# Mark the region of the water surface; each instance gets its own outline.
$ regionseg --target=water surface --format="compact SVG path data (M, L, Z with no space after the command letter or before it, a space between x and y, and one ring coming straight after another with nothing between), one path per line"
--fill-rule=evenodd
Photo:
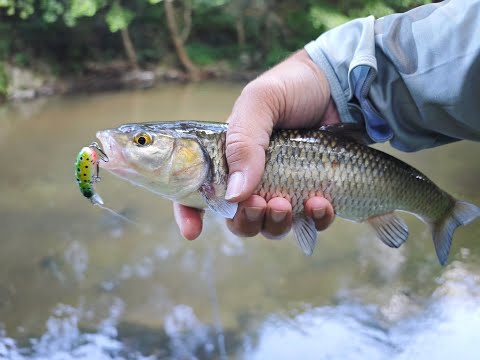
M457 231L448 265L442 269L436 258L428 229L413 216L404 215L410 228L410 239L400 250L390 249L378 241L368 227L339 220L323 233L313 257L303 257L291 237L281 241L268 241L261 238L239 239L229 233L221 220L207 215L205 232L198 241L188 242L182 239L174 223L170 203L150 193L104 173L97 188L107 205L141 224L133 226L92 205L81 196L75 184L73 163L78 150L92 141L97 130L129 122L184 119L224 121L241 89L240 85L221 83L203 83L192 85L165 85L151 90L65 97L7 106L0 110L0 230L0 359L360 359L478 359L480 326L480 221ZM409 162L455 196L480 205L478 182L480 175L479 143L462 142L414 154L401 154L386 146L380 147Z

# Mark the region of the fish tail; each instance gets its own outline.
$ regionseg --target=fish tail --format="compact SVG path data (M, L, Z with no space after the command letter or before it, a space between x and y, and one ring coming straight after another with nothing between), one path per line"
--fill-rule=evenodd
M456 201L452 210L441 220L435 223L433 223L432 228L433 239L437 256L442 266L445 265L449 255L452 239L454 232L459 226L468 224L480 216L480 207L463 201Z

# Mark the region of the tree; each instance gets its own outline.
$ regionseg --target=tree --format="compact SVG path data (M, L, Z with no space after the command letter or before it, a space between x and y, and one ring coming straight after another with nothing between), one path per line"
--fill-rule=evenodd
M163 0L167 20L167 25L170 32L172 41L174 45L178 59L188 72L191 79L195 81L199 80L202 74L199 68L191 60L185 47L185 43L188 36L188 32L180 30L178 24L176 17L176 12L173 5L173 0ZM190 14L187 10L187 21L185 21L187 25L191 22L191 5L188 0L184 0L183 3L184 8L190 9ZM150 0L150 3L154 4L158 3L162 0ZM185 17L185 11L184 13L184 19ZM189 26L185 27L188 29Z
M132 12L125 8L120 5L119 1L115 1L111 6L105 17L108 26L111 32L115 33L120 30L121 35L122 39L122 43L126 53L129 63L133 70L138 71L140 69L138 64L136 52L132 41L129 32L128 27L134 16Z
M139 70L136 52L128 30L128 27L134 17L134 13L122 6L118 0L43 0L39 3L32 0L0 0L0 8L7 8L7 14L11 16L17 14L22 19L26 20L37 11L42 14L43 21L48 24L55 22L61 17L68 27L75 27L79 18L86 17L92 17L96 15L104 8L109 7L105 19L109 29L113 33L120 31L123 46L130 65L134 70Z

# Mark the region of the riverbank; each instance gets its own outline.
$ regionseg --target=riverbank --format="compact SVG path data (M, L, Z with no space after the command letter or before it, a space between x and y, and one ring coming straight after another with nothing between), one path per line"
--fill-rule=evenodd
M105 91L145 88L151 87L163 82L188 82L192 81L188 73L174 67L162 65L156 66L151 66L141 70L131 70L126 62L119 61L106 64L102 63L88 63L81 75L69 76L56 76L48 65L39 65L36 69L21 67L7 63L3 65L6 81L6 92L0 102L10 102L27 101L42 97L57 95L84 93L95 93ZM234 81L248 82L258 75L260 71L232 69L227 63L220 62L213 65L203 68L201 74L201 80L208 80L212 79Z

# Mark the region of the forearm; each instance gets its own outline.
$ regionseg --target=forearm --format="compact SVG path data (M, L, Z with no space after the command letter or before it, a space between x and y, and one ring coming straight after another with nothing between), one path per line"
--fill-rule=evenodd
M364 122L370 136L375 142L390 141L392 145L404 151L413 151L462 139L480 140L480 43L478 39L480 32L480 0L453 0L448 2L423 6L406 13L392 15L376 20L372 17L355 20L326 33L305 47L310 56L325 73L329 81L332 95L343 122Z

